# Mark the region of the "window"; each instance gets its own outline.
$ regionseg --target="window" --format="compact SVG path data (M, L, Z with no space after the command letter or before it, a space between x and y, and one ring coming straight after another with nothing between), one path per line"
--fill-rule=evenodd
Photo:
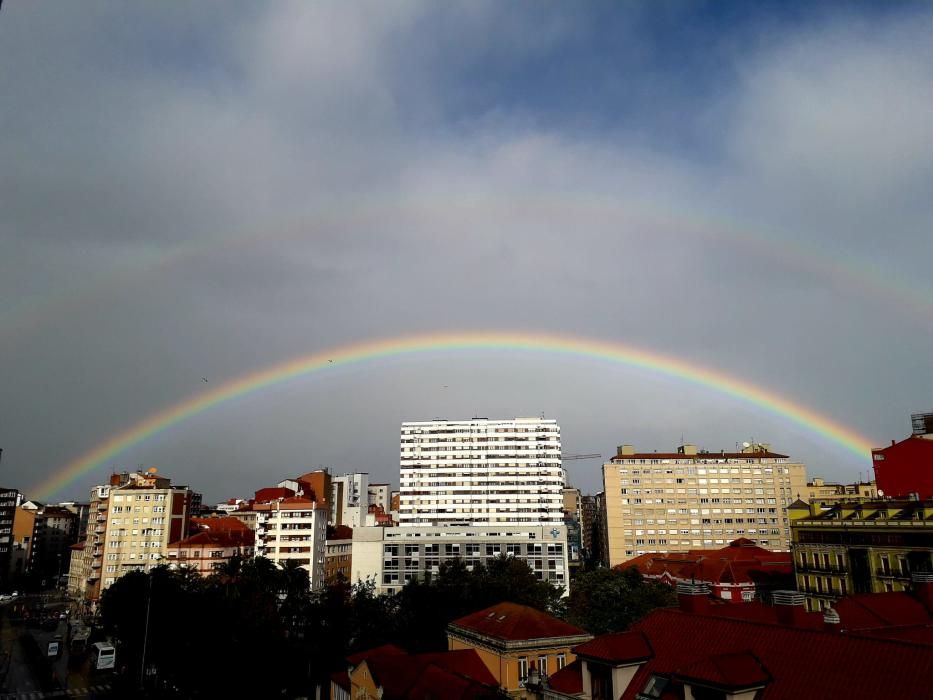
M528 661L527 657L519 657L518 661L519 679L520 681L524 681L527 677L528 669Z
M557 669L560 670L564 668L566 662L565 658L565 654L557 654L556 659Z
M542 676L546 676L548 672L548 656L538 656L538 670Z

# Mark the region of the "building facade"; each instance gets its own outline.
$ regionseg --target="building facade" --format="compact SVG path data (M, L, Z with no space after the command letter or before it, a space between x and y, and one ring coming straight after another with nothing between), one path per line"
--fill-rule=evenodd
M886 497L903 498L913 494L922 499L933 498L933 433L914 434L899 442L892 441L891 446L872 450L872 457L878 491L878 494Z
M401 427L399 524L403 526L563 525L562 503L565 478L561 462L560 429L556 421L540 418L520 418L503 420L475 419L459 421L440 420L403 423Z
M90 516L85 544L80 556L89 558L88 573L83 588L84 597L91 602L98 600L101 592L129 571L148 571L165 562L169 543L182 539L187 535L192 491L186 488L172 486L170 479L159 475L152 469L145 473L131 473L113 474L110 484L95 487L91 493Z
M192 532L185 539L169 544L167 555L171 568L186 567L195 570L203 576L208 576L221 570L234 558L252 558L255 553L255 532L238 519L230 517L209 517L207 518L192 518L191 525Z
M329 510L306 498L292 497L271 502L254 504L251 509L257 514L255 534L255 554L269 558L278 565L291 560L308 571L311 588L318 589L324 586L325 546Z
M509 602L502 602L453 621L447 627L448 647L449 651L472 650L477 653L501 689L513 698L534 698L526 690L526 683L533 668L540 678L561 670L576 659L572 648L590 640L594 637L582 629L533 608Z
M331 498L329 523L334 526L344 525L353 528L365 525L366 516L368 512L369 500L369 478L367 473L353 473L331 477Z
M650 552L671 552L688 548L711 548L744 537L770 549L789 550L791 537L786 507L807 490L805 466L784 455L771 452L767 444L753 444L736 453L698 451L694 445L683 445L674 453L639 453L630 445L619 446L617 455L603 466L606 534L609 566L614 566L628 559Z
M569 589L569 565L566 528L561 524L540 527L528 526L476 526L468 528L440 527L366 527L353 529L352 566L352 581L373 581L379 593L398 592L410 579L424 580L427 576L438 573L441 563L461 558L469 569L499 556L515 557L525 561L539 579L563 587L566 594Z
M823 506L842 501L861 498L866 499L874 499L878 497L876 484L874 480L867 482L860 481L849 484L843 484L825 481L819 477L815 477L807 483L807 489L806 496L803 500L820 502Z
M13 546L13 529L16 510L21 501L21 496L17 489L0 488L0 585L7 586L10 579L11 558Z
M337 526L328 536L325 546L325 582L329 584L337 581L341 578L346 581L351 582L352 570L352 529L345 526Z
M798 590L806 594L808 609L814 610L824 609L842 597L854 593L878 593L910 590L912 573L933 572L933 500L884 499L884 500L839 502L826 509L817 503L795 502L789 509L793 542L793 553Z

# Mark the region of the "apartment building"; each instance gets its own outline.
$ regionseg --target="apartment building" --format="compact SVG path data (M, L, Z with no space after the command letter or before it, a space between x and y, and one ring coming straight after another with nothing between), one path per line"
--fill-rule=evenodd
M874 480L868 482L860 481L849 484L843 484L832 482L827 482L821 478L816 477L807 482L806 501L815 501L823 505L827 505L842 501L856 499L873 499L878 497L876 484Z
M325 545L325 583L330 584L336 582L342 577L345 581L351 582L352 570L351 564L352 560L352 529L345 526L339 526L330 532Z
M182 539L187 535L192 495L192 491L186 487L173 486L170 479L157 474L154 468L144 473L125 473L112 475L110 484L97 486L91 492L90 519L84 548L78 555L89 558L88 575L83 587L84 597L93 602L99 599L100 593L128 571L147 571L159 565L167 558L168 544ZM79 550L72 550L73 557ZM69 584L76 588L74 581Z
M332 477L330 481L331 497L329 523L334 526L344 525L353 528L365 525L369 502L369 473L352 473Z
M398 592L409 580L424 580L429 574L437 574L442 563L462 558L468 569L500 556L514 557L525 561L539 579L564 588L565 594L569 589L569 564L566 527L560 524L541 526L474 526L467 528L449 527L372 527L354 528L352 538L352 581L374 581L378 593Z
M818 503L796 502L789 508L797 586L806 596L809 610L824 609L844 596L856 593L900 592L910 590L912 577L918 574L929 576L933 569L933 500L883 499L883 500L838 502L827 509Z
M230 517L191 518L191 532L187 538L169 544L167 555L171 568L184 567L195 570L203 576L208 576L219 571L232 560L237 557L250 558L254 556L255 532L238 519Z
M468 420L442 420L406 422L401 425L399 523L402 527L428 526L563 525L563 490L565 478L561 462L560 428L555 420L539 418L520 418L501 420L475 418Z
M368 504L371 506L380 506L387 514L391 509L391 485L386 483L368 484Z
M785 551L790 549L791 535L786 507L807 490L805 466L785 455L772 452L767 444L746 444L741 451L712 453L698 450L695 445L682 445L673 453L638 452L630 445L620 446L615 457L603 465L605 530L609 566L614 566L634 557L651 552L672 552L689 548L711 548L744 537L766 548Z
M14 489L0 488L0 584L4 585L8 582L13 544L13 528L16 509L20 505L22 498L18 490Z
M255 528L255 555L267 557L278 565L292 560L308 571L311 588L318 589L324 585L325 571L325 546L329 508L304 497L290 497L269 502L253 504L252 511L256 513Z

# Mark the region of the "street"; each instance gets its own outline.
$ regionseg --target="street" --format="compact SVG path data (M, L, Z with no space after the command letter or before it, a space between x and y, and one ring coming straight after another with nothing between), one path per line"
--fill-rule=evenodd
M87 660L71 659L68 642L68 619L59 619L60 613L67 609L68 603L56 594L38 596L24 596L0 607L0 700L16 698L23 700L58 697L73 697L100 698L107 697L110 680L109 674L94 674ZM61 653L58 657L47 657L48 643L59 641Z

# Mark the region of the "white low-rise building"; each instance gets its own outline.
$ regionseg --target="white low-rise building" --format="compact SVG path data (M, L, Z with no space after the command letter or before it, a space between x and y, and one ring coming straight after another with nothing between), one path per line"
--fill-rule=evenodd
M569 591L569 565L566 527L561 525L529 526L417 527L362 527L353 529L351 568L353 582L372 581L380 594L398 591L411 579L424 580L428 574L437 574L442 563L459 558L471 569L498 556L516 557L526 562L539 579L563 587L566 595Z

